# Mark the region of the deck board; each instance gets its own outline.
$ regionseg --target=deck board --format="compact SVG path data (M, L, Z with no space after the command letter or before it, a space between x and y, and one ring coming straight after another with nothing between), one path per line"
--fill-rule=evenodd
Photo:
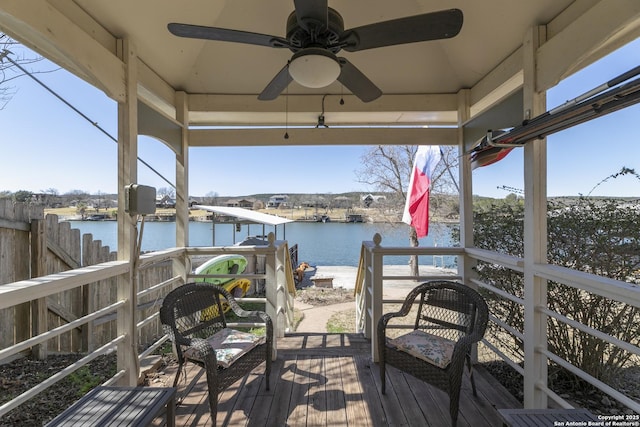
M380 373L378 365L371 361L369 342L359 334L294 334L278 340L278 358L273 362L269 391L264 376L264 364L219 395L217 425L238 427L289 426L323 427L328 426L432 426L437 427L450 425L448 397L446 393L392 367L387 368L387 392L383 396L380 391ZM521 404L482 369L476 369L475 373L478 396L473 396L468 377L463 381L458 426L494 426L502 423L496 408L521 408ZM179 381L176 414L176 426L212 426L208 408L206 378L201 367L187 363L185 378ZM172 383L176 367L165 370Z
M333 371L336 375L340 374L340 379L345 396L345 415L348 420L361 420L361 426L371 426L370 419L371 418L364 398L364 394L361 383L358 379L356 361L351 357L330 358L328 362L335 366ZM328 418L328 425L335 425L329 423L330 419Z

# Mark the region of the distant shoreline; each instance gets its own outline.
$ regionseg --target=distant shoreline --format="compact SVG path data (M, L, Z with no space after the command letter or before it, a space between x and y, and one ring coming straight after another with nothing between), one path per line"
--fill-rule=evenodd
M349 214L361 215L365 223L401 223L400 214L393 215L381 213L377 208L362 208L354 209L336 208L325 211L319 209L317 214L315 213L315 209L309 208L279 209L273 208L269 209L261 209L256 211L300 222L323 222L313 218L317 215L326 215L331 222L346 222ZM60 221L116 221L114 214L117 209L102 209L98 210L92 209L85 213L85 218L78 214L75 207L63 208L45 209L44 213L57 215ZM175 209L165 208L159 208L154 215L147 216L144 221L175 222ZM193 209L189 213L189 221L196 221L211 222L207 217L211 212ZM454 224L459 222L459 218L441 218L435 217L430 220L435 223ZM97 216L106 216L98 220Z

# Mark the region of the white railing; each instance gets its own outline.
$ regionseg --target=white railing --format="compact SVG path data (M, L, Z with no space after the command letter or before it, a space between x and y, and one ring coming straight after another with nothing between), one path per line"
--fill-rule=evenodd
M464 254L464 249L453 247L382 247L382 236L376 234L372 241L363 241L356 285L356 331L362 333L372 342L371 355L374 361L378 362L378 346L376 328L378 319L382 316L384 304L397 303L402 302L395 300L384 300L383 295L384 282L397 281L423 281L444 279L451 280L460 280L459 276L443 269L435 270L438 272L420 276L404 275L384 275L384 258L388 256L451 256L456 257Z
M198 255L242 254L265 256L266 269L263 273L233 275L229 277L266 280L265 298L246 298L240 300L264 303L266 311L274 321L274 335L281 338L293 323L293 299L291 295L294 290L292 271L287 272L289 254L286 242L276 242L270 234L269 246L247 246L192 248L174 248L142 255L136 264L136 273L155 264L171 261L173 265L173 277L136 293L133 301L122 299L93 313L9 347L0 349L0 362L36 346L45 344L48 340L78 327L89 324L99 318L115 313L118 319L133 319L134 325L119 322L117 336L99 348L89 352L86 356L22 394L0 406L0 417L77 370L99 356L118 351L118 373L105 384L137 385L139 360L152 353L167 340L167 336L162 336L138 355L137 330L158 321L158 309L143 319L138 315L137 298L156 295L157 304L151 306L159 308L162 290L167 291L198 276L191 274L191 257ZM138 281L131 274L133 265L126 261L113 261L23 281L0 285L0 309L11 307L106 279L119 278L119 282L131 287ZM278 340L274 340L274 357Z
M378 320L383 313L383 304L396 301L383 300L382 293L385 280L398 278L383 275L383 260L385 256L400 255L446 255L465 256L470 260L481 261L501 266L522 273L525 268L523 259L475 248L394 248L381 246L381 236L375 235L373 241L363 242L357 287L361 286L356 299L357 329L372 341L372 359L377 360L378 355L375 328ZM549 264L537 264L532 267L534 276L541 279L555 282L635 307L640 308L640 287L632 284ZM535 343L535 357L544 357L543 364L554 363L579 377L635 412L640 414L640 403L592 376L548 350L546 341ZM545 315L536 317L542 323L524 330L546 330L546 320L550 318L609 343L613 346L640 357L640 348L633 344L623 341L604 332L592 328L568 317L571 313L559 313L546 306L535 306L535 310ZM534 306L534 302L519 297L472 277L459 277L463 283L483 289L522 307ZM530 384L562 407L571 408L572 406L548 387L546 377L524 382ZM482 344L489 350L523 376L527 375L526 370L497 346L485 338ZM534 339L524 332L510 326L506 320L497 318L490 313L490 321L506 333L522 341ZM416 280L435 280L443 277L420 277ZM525 366L533 361L524 359Z

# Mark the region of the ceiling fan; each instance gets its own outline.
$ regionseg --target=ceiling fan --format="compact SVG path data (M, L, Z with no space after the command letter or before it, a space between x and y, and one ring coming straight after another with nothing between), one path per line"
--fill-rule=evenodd
M306 87L317 88L326 86L337 80L364 102L370 102L381 96L382 91L346 58L336 56L342 50L353 52L382 47L417 42L450 38L456 36L462 28L463 14L459 9L451 9L380 22L345 30L343 19L339 13L328 6L328 0L294 0L295 9L287 19L287 27L286 38L244 31L179 23L168 23L168 30L174 35L181 37L241 43L278 48L288 48L293 52L293 56L257 97L261 100L274 100L294 80Z

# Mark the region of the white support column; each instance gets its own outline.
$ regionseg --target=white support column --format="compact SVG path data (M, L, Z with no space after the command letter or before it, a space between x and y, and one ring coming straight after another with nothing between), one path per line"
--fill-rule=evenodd
M118 54L125 65L125 75L126 101L118 104L118 213L117 217L118 227L118 249L117 254L118 260L125 260L130 262L129 273L118 278L118 299L126 300L124 306L118 310L117 323L118 335L125 335L125 340L118 348L118 370L124 369L126 373L122 380L124 385L133 386L137 385L138 373L138 359L137 354L138 338L136 322L137 291L134 278L135 232L136 219L125 212L125 200L124 187L129 184L137 182L137 59L134 47L128 39L118 41Z
M372 359L375 363L379 361L378 347L380 344L378 341L377 330L378 320L382 317L383 309L383 257L378 248L381 244L382 238L380 234L376 233L372 239L376 247L372 250L371 265L372 270L371 307L371 325Z
M525 202L524 233L524 337L525 369L524 382L524 408L547 408L547 396L536 386L536 382L547 386L547 360L539 351L547 348L547 316L540 312L536 307L547 307L547 281L535 276L533 269L534 265L546 263L547 243L547 172L546 168L547 160L546 139L528 142L524 148L524 180ZM524 85L524 119L532 118L546 111L546 92L536 92L536 64L538 48L545 40L544 27L534 27L527 34L523 43Z
M363 252L364 260L364 282L362 292L363 293L362 297L364 300L363 308L364 312L364 334L365 338L370 339L372 338L372 321L371 317L372 303L372 298L371 298L373 286L372 268L373 260L373 255L370 249L368 248Z
M473 208L472 175L470 156L464 155L465 151L465 141L464 134L465 130L463 124L469 120L470 116L470 99L471 91L468 89L464 89L458 92L458 143L460 160L458 180L459 184L459 207L460 229L460 247L465 248L474 247L473 226ZM477 265L477 261L464 253L463 255L458 257L458 273L462 278L462 282L468 286L477 289L477 285L471 282L471 278L476 278L476 274L473 268ZM478 359L477 343L472 347L471 358L476 363Z
M276 266L275 270L277 289L277 318L274 319L274 327L277 327L278 331L278 337L284 337L288 323L286 318L287 312L287 299L288 293L285 268L285 256L288 256L285 250L285 245L281 245L277 248L276 255Z
M273 232L270 232L267 238L269 243L268 247L269 251L266 255L265 264L265 270L266 276L265 283L266 305L265 310L272 320L274 328L274 338L280 338L284 336L283 328L279 327L280 323L279 318L280 314L279 311L281 307L278 306L278 295L279 289L277 269L277 259L276 248L274 244L275 236Z
M176 92L175 100L177 120L182 126L182 136L180 152L176 154L176 246L182 247L189 245L189 200L188 165L188 149L189 145L188 136L189 117L188 106L188 98L185 92Z
M188 137L189 116L188 107L188 98L186 92L178 91L175 96L175 103L177 120L182 126L181 144L179 150L176 154L176 220L176 247L185 247L189 246L189 193L188 170L188 148L189 150ZM191 270L191 262L186 254L173 262L173 269L174 275L181 275L186 282L186 276Z
M471 164L469 156L461 155L465 152L464 135L464 129L463 125L470 117L470 96L471 92L468 88L458 92L458 143L460 159L459 164L459 207L460 229L460 247L465 248L474 247L473 232L473 205L472 182L472 175ZM466 255L458 257L458 273L462 278L463 283L471 285L470 279L474 276L473 268L476 264L475 260Z

